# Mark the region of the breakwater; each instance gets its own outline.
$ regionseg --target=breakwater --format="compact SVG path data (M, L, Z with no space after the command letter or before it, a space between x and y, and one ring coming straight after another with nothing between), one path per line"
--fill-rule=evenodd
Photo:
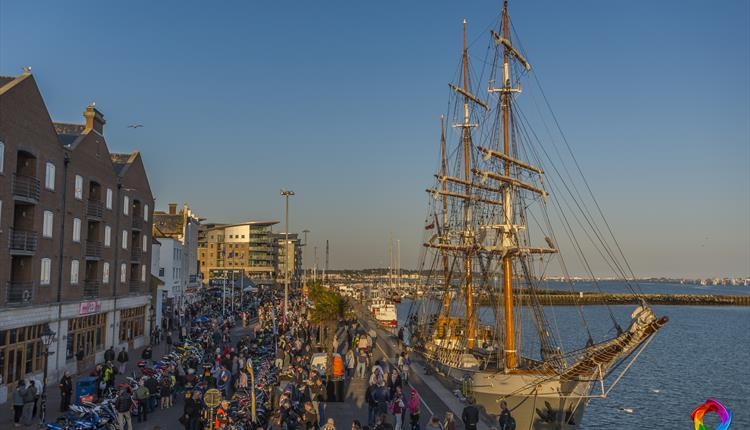
M680 294L644 294L640 295L620 293L577 292L538 294L538 300L543 305L599 305L638 304L642 299L653 305L684 305L707 306L750 306L750 295L702 295ZM519 294L514 297L517 305L530 304L531 296L527 294ZM491 302L485 298L479 302L488 306Z

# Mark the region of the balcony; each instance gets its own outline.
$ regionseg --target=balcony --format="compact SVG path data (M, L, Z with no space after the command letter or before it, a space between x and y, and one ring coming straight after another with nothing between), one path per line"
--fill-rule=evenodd
M83 293L83 297L89 299L98 298L100 293L101 282L94 280L86 280L84 283Z
M11 228L9 238L9 247L11 255L33 255L37 248L37 233L29 231L19 230Z
M40 196L40 182L37 178L19 175L14 175L12 183L12 193L15 200L21 201L34 204L38 203Z
M35 290L35 286L33 282L10 282L9 281L6 294L6 303L9 305L26 306L31 305Z
M131 262L140 262L141 259L143 254L141 248L139 247L132 247L131 254Z
M142 217L136 216L134 215L132 218L132 229L137 230L142 230L144 222Z
M102 221L103 213L103 205L101 201L93 200L89 200L87 203L87 217L92 220Z
M144 288L143 287L144 283L140 281L136 280L131 280L129 283L129 291L131 294L135 294L143 292Z
M102 246L101 242L97 241L87 240L85 246L85 255L86 259L91 260L96 260L101 259L102 255Z

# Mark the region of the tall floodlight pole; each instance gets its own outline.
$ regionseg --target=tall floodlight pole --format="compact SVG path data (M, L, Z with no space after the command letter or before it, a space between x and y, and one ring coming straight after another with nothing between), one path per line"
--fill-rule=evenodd
M301 266L303 267L303 277L305 277L306 278L309 274L305 268L304 267L304 249L306 248L307 244L307 236L309 232L310 234L310 230L306 229L302 231L302 232L304 236L304 242L301 246L303 247L302 250L301 256L302 262Z
M285 241L284 245L285 261L285 277L284 300L284 322L287 318L288 308L289 273L289 256L288 241L289 219L289 197L296 194L290 190L281 190L281 195L285 197Z

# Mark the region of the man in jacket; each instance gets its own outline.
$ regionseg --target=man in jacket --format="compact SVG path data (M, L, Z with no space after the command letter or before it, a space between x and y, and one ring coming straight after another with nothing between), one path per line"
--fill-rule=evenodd
M129 362L129 357L127 352L124 346L121 351L119 353L117 357L117 360L119 364L119 368L118 370L120 374L124 375L126 371L126 367L128 360Z
M137 401L138 405L138 422L143 422L147 421L147 415L149 411L150 394L150 390L145 386L145 381L141 381L139 386L135 392L135 397Z
M106 350L104 354L104 361L114 361L115 359L115 353L114 346L112 346Z
M72 380L68 372L65 371L60 381L59 386L61 395L61 399L60 412L66 412L71 402L72 388Z
M121 392L117 398L115 405L117 412L119 425L121 429L125 429L125 423L127 423L127 429L133 429L131 415L130 410L132 406L132 397L130 393L130 387L128 387Z
M25 381L21 380L18 383L13 395L14 422L14 427L20 427L21 423L21 419L23 414L24 404L24 399L26 391Z
M462 416L462 421L464 422L466 430L476 430L479 419L479 410L475 405L475 401L473 397L468 397L468 405L463 409Z
M37 392L34 381L33 379L29 381L30 385L27 387L23 395L23 404L22 421L24 426L30 426L32 423L33 408L35 403Z

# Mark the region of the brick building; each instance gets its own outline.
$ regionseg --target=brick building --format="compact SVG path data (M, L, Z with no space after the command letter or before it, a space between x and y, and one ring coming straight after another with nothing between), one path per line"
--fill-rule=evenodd
M104 135L105 119L93 104L84 111L84 124L61 124L52 121L34 78L28 71L17 77L0 77L0 377L0 403L18 380L30 374L41 374L44 362L39 333L47 324L57 334L48 365L49 376L54 379L64 370L84 369L103 359L103 351L111 345L137 347L148 341L150 301L149 291L153 197L140 153L122 154L110 153ZM83 360L75 358L80 352Z

